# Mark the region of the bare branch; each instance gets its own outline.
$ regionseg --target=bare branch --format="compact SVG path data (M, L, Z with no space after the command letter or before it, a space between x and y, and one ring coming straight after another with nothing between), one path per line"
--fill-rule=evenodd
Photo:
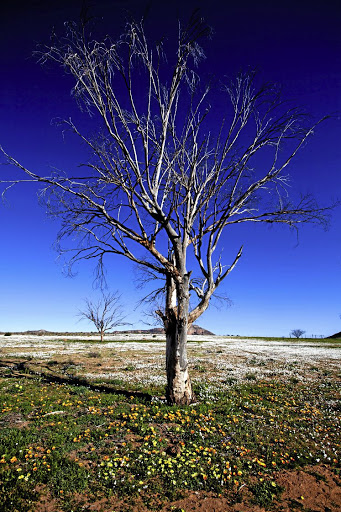
M79 312L78 316L82 319L86 319L94 324L101 337L102 342L104 335L115 327L126 325L128 324L125 320L126 316L123 314L123 310L121 302L121 294L120 296L117 291L114 293L107 293L102 292L102 297L97 302L93 302L88 299L85 300L85 308Z
M73 78L72 93L82 110L93 117L94 135L88 136L69 118L62 123L87 147L89 157L75 174L55 169L45 175L28 169L0 147L3 156L12 167L13 173L1 173L2 195L7 194L21 183L33 182L43 186L40 196L45 202L51 215L59 218L62 226L56 244L65 252L63 243L69 239L73 253L70 264L82 259L97 260L99 276L103 273L104 258L111 254L124 256L146 270L149 283L161 278L162 286L147 295L147 300L157 301L162 296L166 306L157 313L164 323L167 336L182 340L181 350L170 349L173 358L178 357L185 376L187 368L184 332L207 308L218 287L235 267L242 254L242 247L232 260L223 262L222 255L225 235L230 226L245 223L285 224L294 229L306 222L326 225L331 206L321 208L311 196L296 198L288 172L293 160L326 117L310 125L306 114L282 101L279 89L272 84L258 85L255 72L242 73L223 84L201 84L197 68L205 53L198 42L210 32L196 12L187 25L179 27L177 52L166 59L163 44L151 45L144 31L143 23L129 22L123 34L115 41L107 37L100 41L88 36L86 22L80 28L74 23L66 23L66 34L60 39L54 33L50 43L40 50L39 61L56 63ZM94 322L96 307L88 303L88 317ZM210 104L219 100L220 122ZM107 311L105 297L102 306Z

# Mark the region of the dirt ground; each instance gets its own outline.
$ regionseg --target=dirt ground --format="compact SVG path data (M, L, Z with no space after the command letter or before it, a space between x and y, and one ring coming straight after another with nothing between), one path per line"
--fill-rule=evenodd
M134 512L149 512L153 511L166 512L266 512L270 510L274 512L341 512L341 481L328 467L321 465L306 467L304 471L285 471L279 472L276 478L276 483L283 489L280 498L273 501L269 507L263 507L253 503L251 494L246 486L237 490L237 492L225 497L218 497L203 491L187 492L184 498L159 507L155 499L151 509L146 507L143 503L135 503L132 509L129 503L112 499L105 499L92 503L82 496L79 500L79 507L76 512L83 510L97 512L115 512L115 510ZM37 505L34 512L59 512L56 501L50 496L43 493L41 500Z
M298 511L321 512L340 512L341 508L341 494L340 479L327 468L322 466L307 467L304 471L284 471L279 473L275 479L277 484L282 487L283 491L279 500L275 500L271 505L271 510L281 512L294 512ZM188 512L264 512L266 509L252 503L247 487L238 491L240 498L240 503L231 504L229 499L213 497L194 493L172 505L183 509ZM163 509L164 512L173 510L170 506ZM235 495L232 500L236 500Z

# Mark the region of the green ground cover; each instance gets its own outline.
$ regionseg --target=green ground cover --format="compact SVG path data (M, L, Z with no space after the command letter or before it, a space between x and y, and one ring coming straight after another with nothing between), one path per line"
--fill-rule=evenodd
M341 338L308 338L304 337L298 338L273 337L258 337L240 336L240 338L253 340L272 341L286 342L295 343L300 343L305 342L303 343L322 344L326 344L341 345Z
M288 382L260 380L213 389L201 382L195 387L199 403L186 407L170 407L157 398L150 402L131 396L90 391L86 387L45 383L38 378L3 375L0 379L0 499L4 512L27 512L35 509L35 503L44 495L55 501L59 511L91 510L86 504L113 496L134 508L134 499L142 500L151 509L159 510L162 503L180 497L180 489L213 491L218 494L236 492L246 483L267 506L280 491L273 478L278 470L325 463L339 474L340 422L339 387L334 375L305 384L294 379ZM164 390L155 388L148 390L155 396L161 396Z

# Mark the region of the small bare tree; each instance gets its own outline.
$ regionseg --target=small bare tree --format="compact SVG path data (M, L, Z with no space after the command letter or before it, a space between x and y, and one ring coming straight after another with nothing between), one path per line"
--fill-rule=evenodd
M295 329L293 330L292 330L290 334L294 337L298 339L299 338L305 334L307 332L300 329Z
M41 61L54 61L74 78L73 95L82 107L91 114L95 135L87 136L69 118L64 124L89 148L90 157L76 176L66 171L44 175L30 170L3 151L9 162L23 172L23 178L4 178L8 188L21 181L32 181L45 185L42 191L52 214L60 217L62 225L58 240L78 236L79 244L70 263L83 258L95 258L101 268L104 256L114 254L128 258L163 280L165 295L164 307L156 312L163 321L166 335L167 398L169 403L188 404L193 398L187 355L187 330L207 308L218 287L235 267L242 254L242 246L232 257L229 264L224 263L218 252L222 247L222 234L231 227L241 224L284 224L295 228L303 222L325 223L325 213L310 196L289 200L289 177L285 170L320 122L307 126L307 117L296 108L290 108L282 101L277 89L271 83L258 88L254 73L242 74L215 89L215 83L201 85L196 67L205 54L198 42L207 32L206 25L194 15L185 28L179 28L176 52L165 59L165 49L162 42L150 46L144 31L143 23L129 22L123 35L113 43L109 37L99 41L87 33L87 27L69 23L64 38L56 38L40 53ZM221 121L210 107L211 98L220 100Z
M85 308L79 312L80 319L86 319L93 323L100 335L102 341L103 341L104 335L115 327L126 325L128 324L123 320L127 317L123 315L123 310L121 302L121 297L118 292L105 294L103 291L102 296L98 301L93 302L88 299L85 299Z

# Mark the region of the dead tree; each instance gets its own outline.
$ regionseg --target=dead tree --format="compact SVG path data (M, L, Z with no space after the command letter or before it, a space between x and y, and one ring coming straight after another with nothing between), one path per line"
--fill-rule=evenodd
M298 339L299 338L305 334L307 332L300 329L295 329L293 330L292 330L290 334L294 337Z
M106 293L102 292L102 296L98 301L93 302L88 299L85 299L85 308L79 312L80 319L86 319L93 323L100 335L102 341L103 341L104 335L115 327L126 325L125 318L126 318L123 312L121 301L121 297L118 292L112 293Z
M242 254L242 246L228 263L223 263L220 252L223 232L237 224L285 224L294 228L305 222L324 223L325 213L311 197L289 198L287 167L317 126L307 126L307 118L296 108L290 108L282 101L277 88L270 84L259 87L254 73L241 74L224 85L201 84L197 67L204 54L199 41L207 32L202 20L194 16L186 27L179 29L176 51L165 58L166 50L162 42L153 46L148 41L142 23L131 22L117 41L95 39L87 36L87 27L69 23L64 38L55 38L40 54L41 62L54 61L74 78L73 94L80 106L91 114L95 135L87 136L70 118L64 122L88 148L90 156L75 176L68 171L46 175L30 170L3 151L9 162L24 172L22 181L31 180L43 185L42 193L52 213L60 218L62 225L58 240L78 238L80 243L70 261L95 258L101 268L104 256L111 254L124 256L163 279L166 288L164 309L158 311L166 330L167 398L169 403L188 404L193 398L187 355L187 332L189 327L206 310L215 291L236 265ZM219 98L220 122L209 103ZM7 189L21 180L7 178Z

